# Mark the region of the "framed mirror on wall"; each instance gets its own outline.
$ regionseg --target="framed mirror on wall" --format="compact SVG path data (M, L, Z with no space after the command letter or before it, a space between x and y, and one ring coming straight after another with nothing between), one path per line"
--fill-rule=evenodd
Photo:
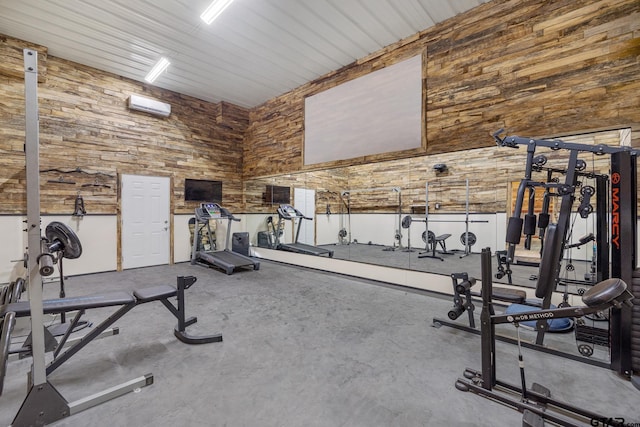
M277 215L277 203L265 199L270 188L285 187L293 195L296 188L315 191L314 244L321 246L334 246L335 258L420 271L425 271L448 275L456 269L476 264L466 255L479 253L482 247L490 247L497 251L504 249L506 220L512 209L514 185L521 179L525 160L525 150L506 150L495 146L465 151L290 174L247 180L245 184L246 209L251 218L251 236L267 231L267 217ZM495 281L531 287L536 271L540 248L539 238L534 233L525 249L526 235L518 252L520 263L507 266L496 260L495 269L511 270L511 277L505 273ZM612 130L569 136L562 136L563 140L595 144L619 145L630 139L628 131ZM592 269L593 247L588 244L573 249L569 255L574 266L571 276L582 277ZM595 186L588 174L608 175L608 161L597 156L586 160L584 186ZM577 214L571 238L577 241L593 228L593 216L583 219ZM561 168L561 153L550 153L547 168ZM542 194L537 194L533 213L538 214L541 207ZM540 169L540 177L546 179L547 170ZM430 234L437 239L434 252ZM433 257L420 257L429 251ZM444 170L433 167L446 164ZM293 229L285 232L291 238ZM554 202L551 198L551 215Z
M496 255L493 266L496 282L531 289L535 287L541 245L538 234L523 235L516 262L506 265L496 253L504 249L507 219L513 209L513 192L523 175L526 154L524 150L510 150L493 146L481 149L312 171L248 180L246 184L247 211L255 218L255 231L266 232L265 217L276 214L276 206L265 202L263 195L268 185L288 186L295 198L295 188L314 190L314 244L333 250L335 259L395 268L402 270L434 273L447 277L454 273L465 272L474 277L480 277L479 252L484 247L491 247ZM589 214L583 218L577 210L573 215L558 292L573 295L580 295L597 280L600 259L593 255L597 249L596 240L584 240L584 235L607 232L597 229L596 217L609 217L611 207L596 205L596 193ZM580 188L598 187L597 181L609 175L609 158L584 153L585 168L577 183ZM560 137L565 141L591 144L624 145L630 142L629 130L613 130ZM561 151L546 150L547 161L535 173L540 175L540 180L546 180L549 173L560 180L566 161ZM567 351L579 354L573 335L556 340ZM543 195L535 193L532 212L538 218L542 210ZM552 197L549 202L550 221L554 221L555 203ZM595 346L595 357L605 361L608 356ZM576 206L584 205L584 191L578 191ZM294 229L284 229L285 238L291 238ZM430 244L429 231L435 236L435 248Z

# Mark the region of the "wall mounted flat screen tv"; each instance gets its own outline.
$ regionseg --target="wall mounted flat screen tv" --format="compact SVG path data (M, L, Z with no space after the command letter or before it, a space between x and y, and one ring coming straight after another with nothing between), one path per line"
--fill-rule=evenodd
M185 179L185 201L192 201L209 202L222 203L222 182L220 181L205 180L189 179Z
M266 203L275 204L290 204L290 187L267 185L264 200Z

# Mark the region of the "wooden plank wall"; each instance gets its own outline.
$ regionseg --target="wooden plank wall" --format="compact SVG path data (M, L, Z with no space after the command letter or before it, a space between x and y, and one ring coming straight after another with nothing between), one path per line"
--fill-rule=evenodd
M231 210L241 211L243 207L242 164L242 144L249 117L247 110L227 103L214 104L144 84L50 56L39 62L46 65L45 79L39 86L41 197L42 212L48 214L72 214L76 195L82 195L88 214L113 214L117 212L119 174L132 174L171 177L173 186L172 209L174 213L192 213L196 202L184 202L184 178L223 180L223 201ZM3 36L0 40L0 56L14 58L0 66L0 136L0 153L3 167L0 176L0 190L3 200L1 214L21 214L26 211L24 141L24 83L22 62L16 52L33 45ZM172 115L166 119L128 110L127 99L130 94L137 94L171 104ZM47 52L45 47L36 47L41 52Z
M195 204L183 202L184 178L224 180L224 204L237 212L272 212L272 207L261 202L266 183L317 189L318 212L341 209L340 191L351 188L402 187L403 211L418 210L424 203L424 182L432 182L431 200L437 200L444 211L459 211L464 198L463 179L471 179L471 212L505 211L509 182L520 179L524 162L510 149L496 149L488 134L503 125L511 133L529 136L568 134L596 128L632 127L632 144L639 148L640 98L640 13L637 0L569 1L495 0L385 48L249 111L229 104L212 104L49 56L44 47L0 36L0 52L5 60L0 67L0 150L3 168L0 185L3 201L0 214L20 214L25 212L24 139L24 92L21 51L25 46L40 51L41 170L42 200L43 213L71 214L76 195L82 195L89 213L114 214L118 210L117 187L119 173L172 176L174 213L191 213ZM302 167L304 115L303 98L419 53L424 54L425 149L336 162L320 169ZM127 110L126 99L131 92L173 104L171 118L163 119ZM361 193L351 199L355 209L393 212L395 200L384 192ZM436 163L447 163L450 170L437 175L431 167Z
M640 147L640 9L638 0L559 0L542 2L533 0L494 0L415 35L252 109L245 141L243 174L246 180L275 175L308 172L319 168L303 166L304 98L385 66L424 52L426 150L346 160L322 166L328 168L347 167L351 188L400 185L406 189L408 204L417 204L424 199L424 182L432 179L462 181L467 177L472 178L473 211L505 211L509 181L520 179L524 163L516 164L509 149L495 150L489 134L502 127L510 134L538 137L579 133L589 130L632 127L632 146ZM443 192L441 202L454 208L463 198L456 189L447 199ZM435 176L431 166L441 161L452 166L447 174ZM362 203L372 206L389 204L376 196Z

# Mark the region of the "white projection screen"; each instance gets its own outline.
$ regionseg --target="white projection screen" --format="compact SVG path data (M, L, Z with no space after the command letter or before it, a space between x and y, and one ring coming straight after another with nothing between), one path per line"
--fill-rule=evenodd
M309 165L389 152L420 148L422 131L422 56L420 55L371 73L309 97L305 98L304 139L304 164Z

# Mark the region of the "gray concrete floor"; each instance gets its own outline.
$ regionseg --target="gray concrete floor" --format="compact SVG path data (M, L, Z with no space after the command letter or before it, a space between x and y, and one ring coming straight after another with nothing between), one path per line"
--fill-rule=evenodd
M521 426L521 414L492 401L454 389L454 383L466 367L480 368L479 337L449 328L432 328L432 316L447 314L451 300L346 277L264 261L259 271L242 271L229 276L215 270L183 264L73 277L67 281L67 296L73 296L116 289L132 289L165 283L174 284L177 275L197 275L198 281L187 293L187 315L198 315L198 323L188 329L193 334L223 332L224 342L195 346L186 345L173 338L174 317L158 302L138 306L116 323L121 334L93 342L54 373L49 381L70 401L147 373L154 374L154 384L55 423L59 426L329 426ZM554 397L615 417L624 417L627 422L640 422L637 410L640 394L630 383L608 370L525 349L528 383L535 381L551 388ZM0 403L0 426L9 424L26 394L26 375L31 360L11 361ZM508 344L497 343L498 377L516 384L519 378L516 347ZM113 312L109 308L88 311L86 317L96 323ZM58 286L48 283L45 292L54 297Z
M479 279L481 275L480 262L480 253L475 251L465 256L463 251L453 251L449 254L442 254L436 251L436 256L441 259L427 257L419 258L420 254L425 252L425 248L414 248L413 252L406 252L402 250L387 251L385 246L370 244L351 244L349 245L325 245L321 247L334 250L334 258L385 266L447 275L454 273L466 272L471 276ZM512 284L530 288L534 288L538 282L531 276L538 276L538 267L521 264L514 264L510 266L512 273ZM590 263L583 261L574 260L572 264L576 269L568 273L563 267L561 278L576 280L584 280L584 274L590 270ZM589 285L585 283L584 285L570 285L568 292L576 294L579 288L586 290ZM492 258L492 269L494 273L498 273L498 263L495 254ZM506 275L499 279L494 276L494 282L505 284L509 283ZM559 284L559 291L564 291L564 286ZM473 250L481 250L474 246Z

